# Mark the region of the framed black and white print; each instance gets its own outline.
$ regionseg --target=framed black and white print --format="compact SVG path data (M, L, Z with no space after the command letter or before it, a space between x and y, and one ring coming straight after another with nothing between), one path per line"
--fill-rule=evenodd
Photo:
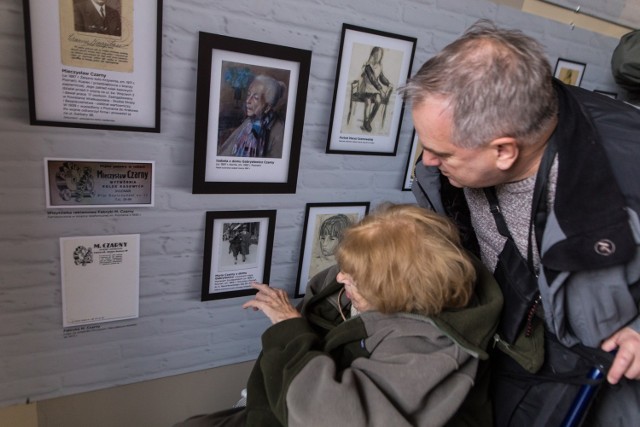
M405 170L404 179L402 189L404 191L410 191L412 187L413 182L415 178L415 168L417 163L421 160L422 156L422 147L419 141L418 136L414 128L412 139L411 149L408 158Z
M554 77L566 84L576 86L580 86L586 67L585 63L578 62L561 58L559 58L555 66Z
M149 132L160 132L162 0L152 0L134 3L134 0L109 0L97 2L90 0L53 0L47 1L23 0L30 124L37 125Z
M346 228L357 223L368 213L370 202L344 202L342 203L308 203L306 206L305 219L300 253L300 257L295 295L296 299L305 295L307 283L314 275L335 263L334 252L341 236Z
M397 89L405 84L410 75L417 38L399 35L355 26L343 23L340 51L338 59L328 139L326 153L343 154L395 155L400 131L404 107L404 102Z
M276 210L254 210L252 211L206 211L205 243L203 265L203 276L201 300L205 301L251 295L257 292L249 286L253 282L268 283L270 275L270 270L276 215Z
M199 36L193 187L193 193L295 193L296 188L310 66L311 51L201 32Z

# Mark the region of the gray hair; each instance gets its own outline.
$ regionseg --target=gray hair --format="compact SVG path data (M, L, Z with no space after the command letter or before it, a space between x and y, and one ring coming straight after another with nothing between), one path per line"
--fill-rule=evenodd
M491 21L481 20L468 29L462 36L426 62L401 90L403 98L416 106L430 97L442 97L448 101L453 118L452 141L454 145L466 148L478 148L499 137L516 137L525 144L534 142L539 135L545 131L557 113L558 103L552 84L551 67L540 43L517 30L499 29Z
M266 103L273 107L280 101L286 91L286 87L285 83L267 75L260 74L256 76L253 81L252 84L257 82L263 85L264 89L264 97Z

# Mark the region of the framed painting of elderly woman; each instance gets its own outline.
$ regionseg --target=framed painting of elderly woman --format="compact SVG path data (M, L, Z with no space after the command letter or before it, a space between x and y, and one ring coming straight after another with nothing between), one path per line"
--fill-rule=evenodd
M300 254L300 258L295 295L300 298L306 294L306 285L310 278L326 268L335 264L334 251L341 236L345 229L358 222L368 213L370 202L342 202L340 203L308 203L306 206L305 219Z
M311 51L201 32L199 36L193 193L295 193L296 187L311 55Z

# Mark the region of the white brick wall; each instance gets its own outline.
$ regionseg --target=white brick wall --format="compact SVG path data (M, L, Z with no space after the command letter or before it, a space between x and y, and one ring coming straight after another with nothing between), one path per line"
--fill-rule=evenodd
M546 43L552 65L559 56L588 63L582 86L591 89L616 91L607 66L616 40L540 18L482 0L397 0L393 2L365 0L164 0L162 71L162 132L158 134L29 126L22 0L3 0L0 9L0 406L48 398L254 359L260 348L259 336L269 323L262 314L241 310L242 298L201 303L200 294L205 210L278 209L270 283L294 290L306 202L370 201L373 207L382 201L413 202L410 192L400 192L411 133L410 117L406 113L397 157L326 155L325 150L342 22L418 37L414 69L479 18L490 18L502 25L520 28ZM294 195L192 195L191 190L198 30L313 50L297 190ZM65 236L137 233L141 234L140 316L132 326L64 338L62 330L58 238ZM148 159L157 161L156 208L136 210L138 217L55 219L46 217L42 160L46 157Z

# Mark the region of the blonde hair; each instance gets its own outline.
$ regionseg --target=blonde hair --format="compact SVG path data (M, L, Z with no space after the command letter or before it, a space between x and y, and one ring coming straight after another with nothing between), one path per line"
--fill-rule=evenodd
M342 271L352 276L359 292L373 308L383 313L407 312L423 314L428 316L437 314L446 308L460 308L467 304L472 294L476 276L475 268L461 245L457 227L446 218L429 210L413 205L398 205L386 204L344 232L336 253L336 259Z

